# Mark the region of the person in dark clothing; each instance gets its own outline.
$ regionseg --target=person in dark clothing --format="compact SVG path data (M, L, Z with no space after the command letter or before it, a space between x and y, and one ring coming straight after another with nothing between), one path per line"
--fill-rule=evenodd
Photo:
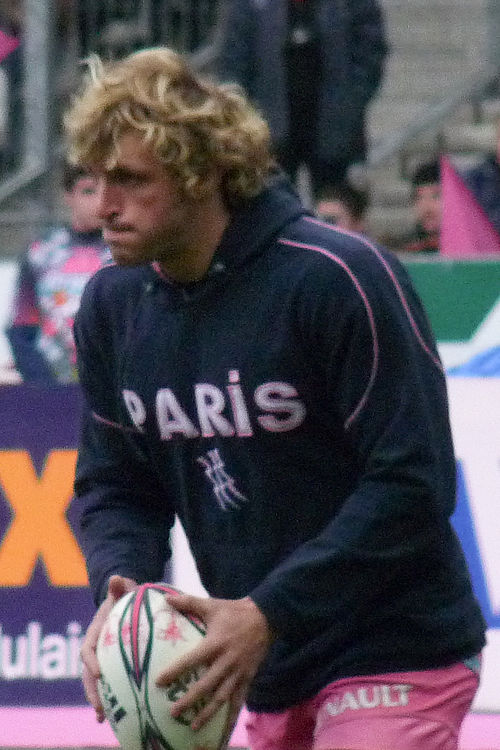
M476 691L485 626L450 519L455 503L455 467L443 370L426 317L406 272L394 256L358 235L342 232L309 214L271 159L269 129L238 88L203 79L173 50L147 49L111 64L91 59L87 82L65 117L71 160L89 167L97 180L104 237L117 263L101 270L88 282L75 323L79 374L85 403L75 487L81 540L97 609L82 646L85 691L100 721L105 715L97 690L96 640L115 601L142 582L159 580L170 553L169 532L176 514L184 526L208 599L184 594L168 599L174 608L201 618L208 628L202 644L161 672L157 682L164 686L203 663L204 675L174 703L173 717L194 709L193 732L227 701L234 719L244 699L249 709L248 736L252 749L355 750L456 748L458 729Z
M499 123L497 134L497 144L496 149L493 153L489 153L476 164L468 169L461 171L461 175L466 185L484 211L495 231L500 237L500 125Z
M275 150L283 167L294 180L300 165L305 164L309 169L314 197L320 188L345 181L350 164L364 161L366 150L365 126L367 108L381 82L387 50L383 17L378 0L234 0L229 5L225 25L225 36L217 66L218 75L222 80L238 82L264 114L270 124Z

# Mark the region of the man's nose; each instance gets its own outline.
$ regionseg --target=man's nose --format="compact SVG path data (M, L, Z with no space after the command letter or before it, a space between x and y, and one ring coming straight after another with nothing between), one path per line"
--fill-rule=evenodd
M105 178L100 178L97 186L98 202L98 213L100 218L105 220L112 216L116 215L119 211L119 209L116 192L115 192L110 184Z

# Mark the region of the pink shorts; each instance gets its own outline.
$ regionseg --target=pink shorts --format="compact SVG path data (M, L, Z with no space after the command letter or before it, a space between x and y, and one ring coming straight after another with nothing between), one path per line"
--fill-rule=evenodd
M249 713L247 723L248 740L251 750L456 750L461 723L470 707L479 684L479 658L444 668L422 671L393 673L344 679L331 683L312 699L279 713Z

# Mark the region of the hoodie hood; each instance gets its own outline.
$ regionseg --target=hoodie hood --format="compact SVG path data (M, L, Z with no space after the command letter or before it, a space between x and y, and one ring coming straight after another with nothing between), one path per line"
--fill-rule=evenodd
M229 268L235 268L246 263L249 258L262 252L287 225L301 216L308 213L289 180L280 173L272 178L265 189L249 203L234 214L224 234L219 247L214 256L214 263L221 262Z

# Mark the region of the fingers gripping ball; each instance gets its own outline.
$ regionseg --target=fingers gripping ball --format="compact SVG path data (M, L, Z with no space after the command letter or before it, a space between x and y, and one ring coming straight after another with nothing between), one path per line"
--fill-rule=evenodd
M190 726L197 710L187 712L176 718L171 716L171 706L201 674L201 669L185 675L173 684L160 688L155 685L158 674L175 660L196 646L205 635L204 624L179 613L168 605L164 595L179 593L169 586L160 584L145 584L125 595L114 606L100 634L97 646L97 656L101 670L98 689L106 716L123 750L194 750L201 747L211 750L218 750L225 745L228 714L227 706L223 706L212 719L195 733Z

